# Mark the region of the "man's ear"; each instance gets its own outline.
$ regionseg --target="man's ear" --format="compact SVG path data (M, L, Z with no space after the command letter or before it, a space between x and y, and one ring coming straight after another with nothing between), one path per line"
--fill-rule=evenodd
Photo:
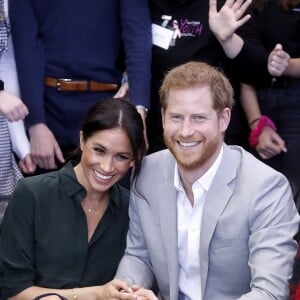
M227 106L222 112L220 115L219 120L219 124L220 132L222 132L224 133L227 129L229 125L231 117L231 111Z
M164 129L165 117L165 111L162 107L161 109L161 114L162 122L162 126Z

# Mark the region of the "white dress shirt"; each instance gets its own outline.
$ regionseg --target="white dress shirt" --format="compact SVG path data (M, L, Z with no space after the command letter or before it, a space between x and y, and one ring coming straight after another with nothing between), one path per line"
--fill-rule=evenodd
M177 164L175 165L174 185L178 192L177 195L177 219L178 241L179 273L179 300L198 300L202 299L201 290L200 267L200 259L199 255L200 237L201 224L203 209L207 192L214 178L221 161L223 153L223 146L216 160L206 173L195 182L192 187L194 198L194 205L193 207L185 192L181 182Z

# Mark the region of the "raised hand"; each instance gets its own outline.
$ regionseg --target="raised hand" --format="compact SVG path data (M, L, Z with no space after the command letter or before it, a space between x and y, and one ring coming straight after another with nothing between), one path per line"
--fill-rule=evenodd
M251 0L227 0L218 12L217 9L217 0L209 0L209 25L211 30L220 42L224 42L231 38L237 29L245 23L250 19L250 15L248 14L244 16L243 15L251 3Z

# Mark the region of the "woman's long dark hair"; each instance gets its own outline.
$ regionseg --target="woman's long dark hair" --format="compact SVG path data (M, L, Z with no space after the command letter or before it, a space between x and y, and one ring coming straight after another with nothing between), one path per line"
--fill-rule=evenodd
M142 120L134 105L125 100L109 98L97 102L89 108L88 112L83 120L81 128L83 140L85 141L90 138L94 134L103 130L118 128L122 128L126 132L133 150L133 157L135 165L132 177L132 181L137 178L141 169L141 162L143 157L146 153L146 149L143 124Z

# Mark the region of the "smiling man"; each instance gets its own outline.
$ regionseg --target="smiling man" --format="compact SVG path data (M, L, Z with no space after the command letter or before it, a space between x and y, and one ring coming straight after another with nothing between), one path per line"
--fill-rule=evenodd
M116 277L149 289L157 282L160 296L164 299L179 300L287 299L288 291L288 281L291 275L293 261L297 245L293 238L298 229L299 218L287 179L283 175L267 166L238 146L227 146L223 141L226 130L229 124L233 102L233 92L230 83L222 73L205 63L191 62L175 68L166 75L160 91L164 139L168 149L153 154L144 159L142 171L136 185L136 190L131 191L130 208L130 224L125 255L121 260Z

